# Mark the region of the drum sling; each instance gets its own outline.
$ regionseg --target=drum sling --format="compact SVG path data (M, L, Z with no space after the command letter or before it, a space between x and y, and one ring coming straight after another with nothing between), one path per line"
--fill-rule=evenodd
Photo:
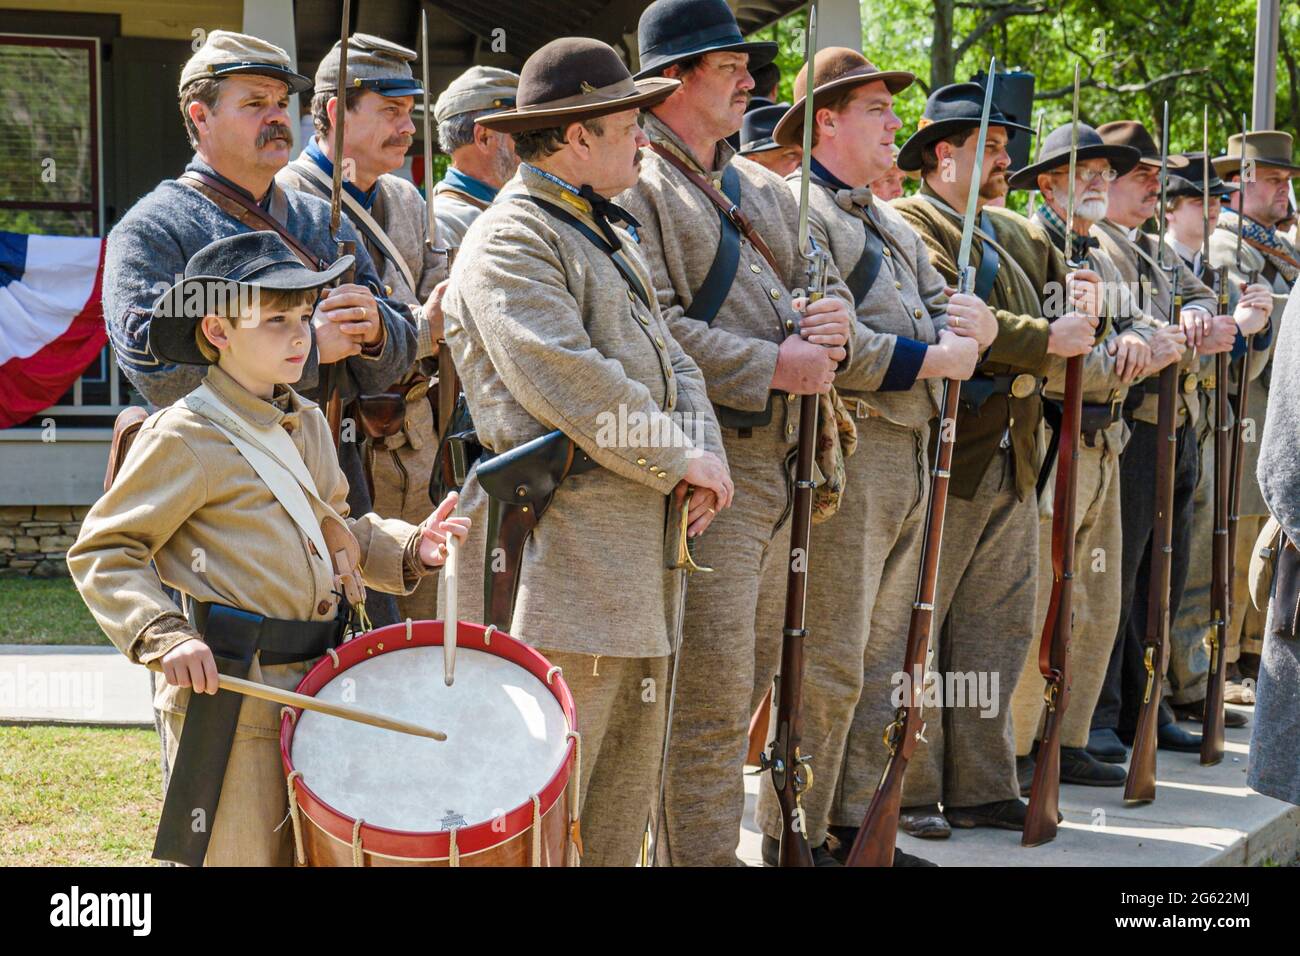
M157 831L152 857L195 867L202 866L217 813L222 786L243 702L241 694L221 690L215 695L195 693L190 697ZM195 603L190 606L191 622L212 651L219 673L247 679L255 654L263 665L292 663L315 659L340 643L349 614L345 599L341 601L339 618L328 621L300 621L273 619L224 605Z

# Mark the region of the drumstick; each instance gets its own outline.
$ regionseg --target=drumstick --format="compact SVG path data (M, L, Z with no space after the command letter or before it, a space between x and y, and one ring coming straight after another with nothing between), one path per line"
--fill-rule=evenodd
M446 605L443 617L444 625L443 639L444 659L444 678L446 686L451 686L454 682L455 661L457 644L457 624L458 620L457 601L457 590L459 541L454 534L448 534L445 545L446 555L443 571L446 587Z
M446 734L420 725L352 706L333 703L254 681L223 674L218 674L219 687L224 690L345 719L381 728L441 741L446 741ZM159 661L155 660L147 664L148 669L161 673L163 669Z

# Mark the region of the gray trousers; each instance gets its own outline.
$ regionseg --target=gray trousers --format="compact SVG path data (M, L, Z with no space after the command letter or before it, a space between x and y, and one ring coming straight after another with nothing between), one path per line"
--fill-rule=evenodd
M973 499L948 498L934 620L947 622L938 633L937 671L947 684L982 687L989 706L983 707L973 700L947 699L941 713L928 712L926 741L916 749L904 780L903 807L941 803L949 807L965 807L1018 798L1011 698L1035 630L1038 556L1038 511L1035 496L1017 497L1009 450L995 453Z
M741 866L735 853L744 812L743 767L750 718L776 670L779 659L789 551L790 471L779 415L772 424L743 439L727 428L723 432L735 493L733 506L721 511L698 543L696 560L714 572L693 574L688 591L672 733L665 783L664 845L657 854L659 864L698 866Z
M847 771L846 742L859 714L876 742L890 717L891 675L903 670L910 607L914 594L928 490L927 462L928 428L913 430L877 417L858 420L859 448L846 462L846 485L838 513L812 528L806 614L809 635L804 646L801 751L812 756L814 784L802 797L809 841L814 847L824 842L842 776ZM768 784L759 789L757 822L768 836L778 837L783 822L773 788ZM884 748L877 745L853 771L877 780L883 768Z

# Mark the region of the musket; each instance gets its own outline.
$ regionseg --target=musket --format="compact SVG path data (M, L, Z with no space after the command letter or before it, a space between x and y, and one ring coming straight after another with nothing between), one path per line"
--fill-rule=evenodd
M675 711L675 703L685 617L687 588L690 576L697 572L712 572L712 568L699 565L695 559L695 540L689 537L689 513L694 490L688 486L681 506L672 541L672 550L666 562L668 569L678 572L678 603L672 650L672 660L659 779L658 799L652 812L653 825L648 820L642 843L641 866L652 866L660 845L660 827L665 814L664 805L666 782L666 771Z
M1255 336L1249 334L1245 339L1245 351L1239 363L1236 390L1236 404L1232 410L1236 420L1232 424L1232 465L1229 483L1229 511L1227 515L1227 560L1229 568L1229 582L1236 574L1236 532L1242 520L1242 473L1245 469L1245 418L1251 397L1251 356L1255 350ZM1204 720L1201 735L1201 763L1217 763L1223 757L1223 708L1221 700L1215 714L1210 714L1210 702L1206 699ZM1242 266L1242 235L1245 231L1245 188L1256 175L1245 170L1245 139L1248 129L1242 112L1242 189L1238 194L1236 225L1236 271L1247 278L1247 285L1255 285L1261 278L1257 268L1247 272ZM1219 664L1212 645L1210 657L1210 673L1216 671ZM1232 588L1229 584L1229 619L1234 611L1232 604Z
M426 213L426 245L433 251L446 255L448 276L453 264L455 250L436 246L437 226L434 206L432 109L430 99L429 59L427 9L421 7L421 54L423 89L422 126ZM458 377L451 354L443 338L437 342L437 435L440 439L446 435L455 411L457 398L460 390Z
M336 107L333 130L333 173L330 202L330 238L335 243L336 257L355 254L355 242L340 240L342 195L344 164L344 129L346 109L347 59L350 30L350 0L343 0L342 13L339 68L336 91ZM336 450L341 446L342 405L341 390L345 368L344 361L339 361L325 366L323 370L323 393L326 397L325 411ZM338 278L338 285L353 282L353 268Z
M960 380L943 380L942 409L936 454L930 480L929 497L904 661L904 686L911 688L883 736L889 755L882 775L846 860L846 865L887 867L893 865L903 780L907 765L919 742L924 739L923 689L932 662L934 605L961 386ZM974 268L970 264L984 164L984 155L996 79L996 58L991 59L956 265L958 291L969 294L973 285Z
M778 866L813 866L801 796L814 784L809 759L800 749L803 657L806 587L808 570L819 396L814 393L800 396L800 418L795 468L790 547L780 665L775 684L776 718L775 736L759 763L759 772L770 772L781 813L782 823L779 840ZM801 252L807 263L806 299L810 303L824 296L829 255L812 241L809 223L809 193L811 169L817 23L817 1L810 3L805 53L807 84L804 114L802 166L798 232Z
M1211 632L1211 656L1204 710L1201 762L1208 765L1219 762L1222 757L1226 663L1223 656L1230 617L1231 585L1231 557L1228 515L1232 465L1231 434L1227 393L1229 358L1227 351L1215 354L1214 530L1212 539ZM1205 158L1202 187L1203 223L1202 260L1217 293L1218 315L1228 314L1229 280L1227 264L1210 270L1208 109L1206 105L1203 115L1203 150Z
M1166 366L1159 374L1154 493L1155 517L1149 560L1147 613L1143 661L1146 679L1123 798L1131 802L1148 802L1154 799L1159 709L1163 693L1163 674L1169 643L1174 487L1177 433L1176 413L1178 362ZM1160 204L1158 218L1159 230L1157 265L1170 276L1171 288L1167 323L1173 326L1180 321L1182 298L1180 287L1181 264L1176 254L1172 266L1166 266L1165 214L1167 209L1169 110L1166 100L1163 115Z
M1038 653L1039 670L1044 679L1044 713L1021 845L1032 848L1056 837L1059 816L1060 742L1063 719L1070 697L1070 646L1072 638L1072 605L1074 566L1076 494L1081 420L1083 355L1067 359L1053 504L1052 533L1051 539L1053 584ZM1083 264L1074 261L1074 229L1079 121L1079 65L1075 65L1064 250L1067 269L1081 268Z

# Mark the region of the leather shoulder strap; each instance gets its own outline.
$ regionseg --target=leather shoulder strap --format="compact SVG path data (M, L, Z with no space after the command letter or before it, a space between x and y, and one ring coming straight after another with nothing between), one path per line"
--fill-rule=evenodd
M481 210L487 210L491 204L483 201L478 198L449 186L435 189L435 195L449 194L454 197L464 202Z
M561 207L542 198L525 193L520 192L511 194L511 198L519 198L533 203L552 215L570 225L609 257L631 289L652 312L655 307L648 292L631 267L607 241L585 223Z
M855 305L860 303L870 290L878 276L883 260L884 242L872 223L864 218L864 230L865 242L862 254L853 268L844 280L854 299Z
M411 292L418 294L414 277L409 266L384 229L365 208L358 203L347 191L343 190L341 200L353 224L399 271ZM294 163L294 170L304 173L327 199L332 188L332 181L326 178L323 170L313 162Z
M780 277L783 273L770 248L738 205L716 189L709 180L691 168L671 151L660 143L651 143L651 149L673 166L706 195L753 245Z
M719 209L720 231L719 244L709 270L700 286L692 297L690 308L685 311L686 316L711 325L726 298L734 281L739 262L740 231L727 214ZM741 194L740 176L730 164L724 171L722 181L724 193L734 206L738 206Z
M294 237L283 223L244 196L208 175L194 170L186 170L177 181L196 190L228 214L250 228L259 231L269 230L278 233L303 263L313 270L319 269L324 263Z

